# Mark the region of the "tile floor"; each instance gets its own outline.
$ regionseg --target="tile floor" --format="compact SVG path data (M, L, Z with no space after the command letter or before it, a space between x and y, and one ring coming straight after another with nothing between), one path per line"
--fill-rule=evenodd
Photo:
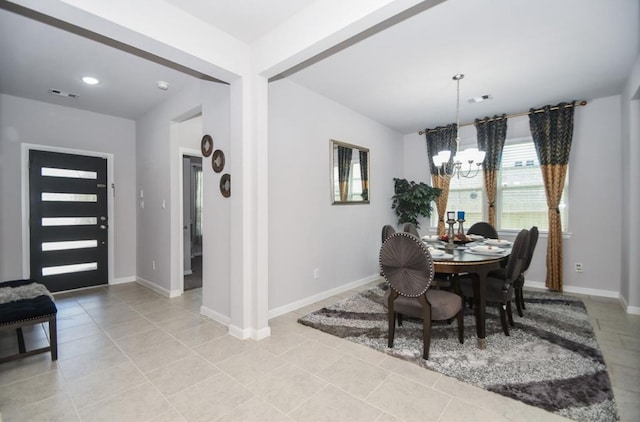
M459 382L455 380L296 323L299 316L354 293L350 291L271 320L272 336L259 342L238 340L228 335L226 328L199 314L201 289L193 290L178 298L167 299L138 284L131 283L58 295L59 361L52 363L47 353L0 365L0 421L18 421L350 421L551 421L564 419L538 409ZM609 367L623 421L640 421L640 316L626 315L615 300L584 297ZM0 337L0 355L8 355L15 347L14 332L1 332ZM48 340L42 326L25 333L30 348Z

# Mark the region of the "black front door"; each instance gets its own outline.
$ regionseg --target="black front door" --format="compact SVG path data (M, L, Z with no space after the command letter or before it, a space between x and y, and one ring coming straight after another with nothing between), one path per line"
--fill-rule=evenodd
M52 292L106 284L108 280L108 271L107 244L108 240L106 158L32 150L29 159L30 186L30 277L43 283Z

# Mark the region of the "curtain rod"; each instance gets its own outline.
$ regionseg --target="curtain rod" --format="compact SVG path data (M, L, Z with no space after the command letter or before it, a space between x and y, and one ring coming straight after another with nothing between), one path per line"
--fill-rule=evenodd
M532 113L533 112L523 112L512 114L505 116L506 119L528 115ZM487 118L479 120L480 123L483 123L501 119L504 117L498 116L500 117L494 118ZM575 106L583 106L587 105L587 100L583 100L575 103ZM476 121L460 124L460 127L474 125ZM423 130L418 132L419 135L424 135L428 130ZM541 108L533 111L535 113L539 113L545 110ZM558 106L554 106L549 109L552 110L556 110L560 108ZM564 107L573 107L573 104L568 104ZM436 131L436 129L429 129L428 132Z

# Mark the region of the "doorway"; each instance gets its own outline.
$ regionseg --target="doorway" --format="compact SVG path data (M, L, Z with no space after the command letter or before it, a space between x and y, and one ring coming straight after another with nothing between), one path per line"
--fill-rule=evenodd
M107 197L107 159L102 157L80 155L38 150L29 150L29 201L30 277L36 279L53 292L108 284L108 220Z
M183 247L183 256L184 276L183 291L191 290L202 287L202 246L203 242L202 233L203 176L202 169L202 157L183 155Z

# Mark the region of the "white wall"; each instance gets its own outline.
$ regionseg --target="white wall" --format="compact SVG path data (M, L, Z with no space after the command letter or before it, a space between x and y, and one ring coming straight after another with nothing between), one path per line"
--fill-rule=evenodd
M562 228L571 234L564 239L563 263L564 289L617 297L621 288L620 279L621 231L619 222L622 203L621 182L621 112L619 95L590 101L586 107L577 107L574 117L574 130L569 169L569 228ZM404 139L405 177L429 183L426 143L424 136L409 133ZM531 266L527 274L527 281L544 283L546 276L546 260L547 238L543 233L538 243ZM508 120L507 139L530 136L528 117L524 116ZM475 128L467 125L460 130L463 145L475 144ZM573 266L577 262L583 263L584 273L576 273ZM605 162L606 168L614 171L605 172Z
M342 287L347 284L375 278L379 272L378 264L381 230L384 224L396 224L390 199L393 194L393 177L402 177L402 138L401 134L287 80L283 80L269 84L269 153L269 186L269 307L271 315L301 305L305 299ZM330 168L330 138L370 148L370 205L331 205ZM320 279L313 279L314 268L320 269Z
M22 228L20 193L21 159L21 143L113 154L115 191L114 214L110 222L110 228L114 230L115 269L113 274L109 274L110 279L132 281L136 273L135 171L135 121L49 104L7 95L0 95L0 213L1 235L0 244L0 279L22 278L22 259Z

